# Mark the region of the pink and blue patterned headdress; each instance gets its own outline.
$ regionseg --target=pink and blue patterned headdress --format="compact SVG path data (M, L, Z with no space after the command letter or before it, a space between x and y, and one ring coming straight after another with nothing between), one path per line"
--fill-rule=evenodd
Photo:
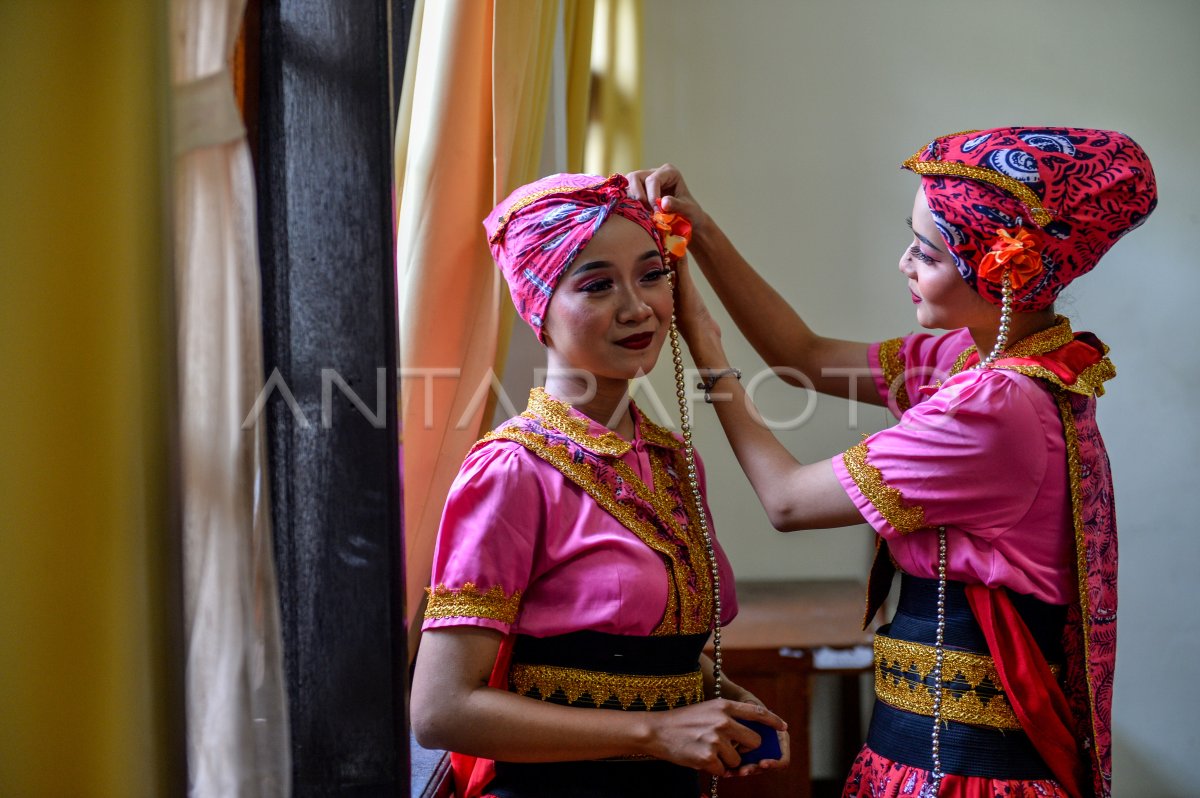
M494 208L484 222L491 251L508 284L515 308L544 345L543 326L547 307L560 278L606 220L615 213L643 227L662 254L663 244L650 212L643 204L628 197L626 180L622 175L602 176L578 174L555 174L518 188Z
M1155 175L1145 151L1127 135L1113 131L1064 127L1008 127L951 134L937 138L902 164L922 177L928 206L964 280L988 300L1000 305L1005 272L1014 288L1013 307L1024 311L1046 309L1069 282L1093 269L1103 254L1122 236L1142 224L1157 204Z

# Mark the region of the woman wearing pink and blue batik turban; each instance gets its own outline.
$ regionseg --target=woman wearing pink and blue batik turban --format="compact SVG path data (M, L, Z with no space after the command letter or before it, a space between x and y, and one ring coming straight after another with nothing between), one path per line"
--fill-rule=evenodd
M734 320L769 365L802 371L818 391L890 407L900 421L825 462L801 465L753 415L745 393L731 374L718 330L684 269L680 270L679 325L698 364L729 399L716 405L720 421L753 487L778 530L839 527L866 521L877 533L877 553L868 590L868 619L878 610L897 569L902 575L898 609L874 640L876 701L868 737L845 785L843 796L977 798L1028 796L1108 797L1111 791L1111 702L1116 639L1116 530L1109 463L1096 423L1095 404L1115 370L1104 343L1054 313L1053 300L1068 283L1091 270L1118 239L1141 224L1157 205L1154 174L1145 152L1125 134L1093 129L1009 127L940 136L902 164L921 177L909 222L912 236L898 263L921 327L950 331L936 336L924 332L873 344L818 336L748 264L692 197L675 167L631 174L634 194L689 218L695 228L690 251Z
M449 493L440 526L412 693L413 728L422 744L451 750L458 796L619 798L632 796L694 798L700 793L698 773L743 775L787 764L785 724L751 695L726 678L720 700L707 700L714 665L702 652L718 615L725 624L737 613L732 571L715 539L708 548L701 526L710 513L689 487L688 465L682 440L653 422L629 399L629 380L652 369L669 332L673 311L672 278L664 252L678 249L681 237L661 229L643 205L628 198L623 176L555 175L514 191L484 222L493 254L508 283L516 309L546 347L549 367L546 386L532 390L527 410L499 427L470 450ZM758 747L762 738L737 720L765 721L782 740L778 759L740 766L741 752Z

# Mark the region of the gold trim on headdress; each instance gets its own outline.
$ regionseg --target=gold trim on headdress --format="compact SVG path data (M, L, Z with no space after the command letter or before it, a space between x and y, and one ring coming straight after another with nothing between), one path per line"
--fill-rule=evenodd
M1033 221L1043 228L1053 220L1051 212L1043 207L1041 199L1028 186L1013 178L988 168L947 161L935 160L921 161L920 156L927 148L923 147L912 156L903 162L902 166L922 176L949 176L970 179L991 184L1006 192L1023 203L1029 211ZM946 135L938 138L935 142L946 138L978 132L971 130Z
M515 200L504 212L498 221L497 228L489 238L489 243L494 243L502 236L512 216L529 205L545 197L557 194L568 194L583 190L596 189L618 175L614 174L598 182L582 185L561 185L544 188Z

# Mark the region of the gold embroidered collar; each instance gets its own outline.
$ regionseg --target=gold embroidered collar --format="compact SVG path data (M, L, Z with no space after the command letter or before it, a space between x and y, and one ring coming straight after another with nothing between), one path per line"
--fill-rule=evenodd
M594 454L621 458L633 448L633 444L589 418L566 403L556 399L539 386L531 390L527 409L522 415L528 418L541 421L551 428L567 436L570 440ZM633 414L638 437L649 445L672 450L682 449L682 443L668 430L649 420L631 400L630 409Z
M1054 351L1070 343L1075 337L1068 317L1057 315L1053 326L1024 337L1002 353L1002 357L1034 357ZM953 376L963 371L968 360L977 350L976 345L971 345L959 355L948 376Z

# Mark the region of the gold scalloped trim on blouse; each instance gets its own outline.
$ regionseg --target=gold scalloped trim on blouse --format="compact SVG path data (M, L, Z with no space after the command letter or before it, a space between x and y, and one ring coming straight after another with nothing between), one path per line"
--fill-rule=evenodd
M527 409L522 415L535 421L544 421L547 426L562 433L576 443L595 453L617 457L623 456L631 450L632 445L610 430L598 436L589 433L590 422L586 419L570 414L571 406L552 397L541 386L531 390Z
M1081 373L1073 384L1067 384L1055 373L1042 366L997 363L992 366L996 369L1013 371L1032 377L1046 380L1062 390L1087 396L1099 396L1105 393L1103 383L1114 378L1116 374L1115 367L1107 357L1088 367Z
M598 436L588 433L590 423L584 418L571 415L571 406L556 399L539 387L531 390L528 408L522 415L565 435L574 442L594 453L611 457L609 463L625 485L650 506L676 539L684 541L687 553L685 558L670 541L662 540L654 526L641 518L633 507L618 500L609 487L597 480L591 466L574 460L565 446L547 444L544 438L515 427L507 427L488 434L483 440L509 440L523 445L580 487L617 520L662 557L667 573L667 602L663 617L652 634L656 635L700 633L710 631L712 620L711 568L699 529L698 510L688 485L682 481L687 469L682 457L682 442L640 413L640 433L643 440L658 447L648 450L654 490L647 486L634 470L620 458L633 447L610 430ZM685 529L674 516L676 505L668 488L674 481L677 485L689 523ZM675 471L682 479L673 481L667 470L667 456L676 458Z
M1105 357L1082 371L1073 384L1068 384L1052 371L1040 365L1011 364L1003 362L1005 358L1031 358L1057 350L1075 340L1069 319L1061 315L1056 317L1056 325L1026 337L1007 350L993 368L1018 372L1032 377L1046 380L1062 390L1087 396L1105 394L1103 383L1116 377L1116 369L1110 359Z
M1096 727L1096 691L1092 675L1090 650L1091 626L1091 615L1087 576L1087 547L1085 525L1083 513L1082 459L1074 413L1069 396L1060 392L1056 397L1063 425L1067 452L1072 517L1076 554L1077 586L1081 612L1082 636L1084 651L1084 671L1089 697L1089 726L1092 741L1099 738Z
M679 494L688 520L686 529L680 525L674 514L674 499L665 487L673 481L667 470L665 456L659 452L650 452L651 475L656 489L652 493L624 461L618 461L616 465L619 474L645 500L651 503L660 519L664 520L676 538L684 541L688 554L686 563L681 560L677 551L672 554L672 576L676 584L676 592L679 597L680 634L695 634L711 630L714 613L711 580L712 567L700 529L699 511L689 485L679 484ZM686 473L686 459L677 455L675 466L677 475ZM711 519L707 519L710 531L712 527Z
M1031 357L1041 355L1058 349L1074 341L1074 334L1068 317L1057 315L1053 326L1031 334L1021 339L1004 351L1003 356L1008 357Z
M512 664L509 674L509 687L519 695L528 696L536 690L541 700L547 700L560 690L573 705L586 695L594 706L599 707L610 700L616 700L625 711L639 699L648 711L661 702L668 708L699 703L704 700L702 674L700 670L685 674L660 676L616 674L564 667L529 664Z
M1051 352L1068 344L1074 339L1074 334L1068 317L1058 315L1053 326L1032 334L1020 340L1004 351L1001 357L1034 357ZM968 360L977 351L977 347L973 344L959 354L947 377L957 375L963 371Z
M895 390L897 408L902 413L911 407L911 401L902 378L905 370L905 363L900 353L903 343L903 338L895 338L884 341L879 345L878 358L884 381L890 391Z
M848 472L862 493L889 523L901 534L907 534L927 526L923 506L906 504L899 490L886 484L881 471L867 462L868 446L865 441L845 451L843 461Z
M522 591L517 589L508 597L499 584L494 585L485 593L481 593L473 582L465 582L460 589L450 589L443 583L438 584L436 588L425 587L428 598L424 619L463 617L485 618L511 624L515 622L519 610Z
M948 373L947 378L952 377L960 373L965 369L966 363L972 355L977 352L977 348L973 343L960 354ZM940 388L940 380L938 384Z
M638 412L640 418L639 433L641 438L647 443L657 446L677 450L682 450L684 444L669 430L651 421L639 407Z
M1022 728L1006 696L992 656L946 648L944 653L941 719L1007 730L1018 730ZM932 646L888 637L877 633L874 640L876 694L879 699L902 710L926 716L933 715L933 691L925 681L936 665L936 649ZM980 685L989 685L996 694L977 692ZM1055 677L1062 670L1058 664L1052 664L1050 668Z

